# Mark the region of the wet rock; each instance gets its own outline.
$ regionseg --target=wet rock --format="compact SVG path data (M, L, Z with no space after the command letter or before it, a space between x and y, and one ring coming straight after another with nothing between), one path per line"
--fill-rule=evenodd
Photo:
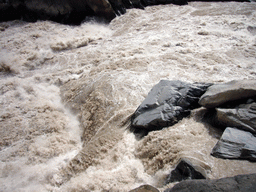
M19 19L21 18L21 2L17 1L13 1L12 3L8 3L5 1L0 1L0 21L5 21Z
M220 140L213 149L211 154L216 157L218 157L228 159L244 159L252 161L256 161L256 138L252 133L245 131L239 130L235 128L230 128L229 126L224 132Z
M256 104L254 101L253 103L247 104L241 104L234 108L229 109L223 108L216 108L215 119L214 118L215 123L221 126L228 127L236 127L240 129L242 129L246 131L249 131L255 134L256 132Z
M87 2L90 7L95 13L98 16L103 17L110 21L111 20L116 16L114 11L111 5L108 0L87 0Z
M22 19L26 21L34 22L38 20L38 19L43 20L51 20L63 23L68 23L79 24L83 20L84 20L86 16L95 14L89 6L86 0L79 0L75 1L67 0L14 0L12 1L6 1L3 3L0 2L0 21L4 21L16 19Z
M252 35L256 35L256 26L248 26L247 29Z
M202 96L199 101L199 104L207 108L213 108L218 107L229 102L230 103L234 103L238 100L250 98L256 96L256 80L242 80L238 81L234 80L236 81L231 81L227 83L221 84L217 84L210 87L208 89Z
M210 192L217 192L224 191L229 192L227 191L238 192L250 192L255 191L256 187L256 174L250 174L248 175L240 175L233 177L225 178L214 180L192 180L182 181L174 186L173 188L165 190L164 192Z
M154 187L150 185L143 185L139 187L130 191L131 192L159 192L159 190Z
M206 169L210 170L210 167L203 163L203 162L195 160L196 159L182 158L178 163L178 164L174 170L172 171L171 171L170 175L167 176L165 183L166 184L170 183L184 180L199 179L206 179L207 177L207 171ZM204 167L206 168L203 168Z
M191 110L199 107L198 102L199 98L206 90L211 84L197 83L190 84L181 81L177 81L161 80L158 84L153 87L146 98L142 103L137 109L131 118L132 126L135 130L135 132L139 130L145 130L149 131L162 129L164 127L170 126L176 123L181 119L189 115Z
M170 3L182 5L188 2L185 0L108 0L75 0L77 1L69 0L16 0L6 1L2 0L0 3L0 21L5 21L17 19L23 19L26 21L30 21L34 22L38 20L53 20L58 22L65 23L79 24L84 20L86 16L97 16L102 17L108 21L109 21L116 17L116 15L120 15L125 13L127 8L142 8L143 10L144 6L162 4L168 4Z

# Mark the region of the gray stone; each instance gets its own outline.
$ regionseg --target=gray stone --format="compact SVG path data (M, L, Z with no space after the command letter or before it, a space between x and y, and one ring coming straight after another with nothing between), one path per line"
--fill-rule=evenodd
M150 185L143 185L139 187L130 191L131 192L159 192L159 190L154 187Z
M238 81L231 81L227 83L221 84L217 84L210 87L208 89L202 96L199 101L199 104L207 108L213 108L218 107L228 102L234 102L238 100L244 99L251 98L256 96L256 80L242 80Z
M167 189L163 192L251 192L255 191L256 187L256 174L249 174L247 175L238 175L234 177L225 178L213 180L192 180L182 181L174 186L173 188Z
M244 159L252 161L256 161L256 138L252 133L234 128L226 128L221 138L218 142L213 149L211 154L216 157L218 157L228 159Z
M145 129L149 131L156 130L172 125L176 123L181 119L189 115L191 110L199 107L198 102L199 98L206 90L211 84L197 83L191 84L176 80L178 81L161 80L158 84L153 87L146 98L138 108L135 112L132 117L132 127L140 129Z
M233 109L217 108L216 111L215 119L214 121L218 124L222 126L229 127L234 127L248 131L253 132L251 133L256 133L256 103L254 102L250 104L242 104Z
M166 184L179 181L191 179L206 179L207 177L207 173L210 169L210 167L204 163L195 159L187 158L183 158L179 160L178 164L174 170L167 176L165 183Z

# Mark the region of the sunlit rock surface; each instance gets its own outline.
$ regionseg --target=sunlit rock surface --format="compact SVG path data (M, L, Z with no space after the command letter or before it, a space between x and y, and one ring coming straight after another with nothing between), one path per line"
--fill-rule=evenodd
M228 127L236 127L243 130L251 132L255 134L256 132L256 103L254 102L250 104L241 104L237 106L234 108L218 108L216 109L216 113L217 114L213 115L214 121L217 125Z
M199 107L198 101L201 96L211 84L197 83L192 84L180 81L175 81L161 80L158 84L153 87L146 98L133 114L131 123L136 132L141 131L137 129L144 129L147 131L158 130L164 127L170 126L176 123L184 117L188 116L191 110Z
M239 130L235 128L231 128L230 127L226 128L222 136L216 145L213 149L211 153L213 156L222 158L233 159L244 159L252 161L256 161L256 137L252 134L250 132Z
M207 108L211 108L218 107L226 103L231 103L235 104L238 100L247 99L251 98L256 96L256 80L244 80L242 81L236 80L230 82L221 84L217 84L210 87L209 88L204 95L200 98L199 103L201 105Z

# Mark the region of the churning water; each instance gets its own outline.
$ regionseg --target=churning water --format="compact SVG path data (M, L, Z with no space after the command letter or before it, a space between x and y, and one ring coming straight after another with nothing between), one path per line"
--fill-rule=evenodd
M126 129L129 125L129 118L146 96L150 89L162 79L179 80L190 82L224 82L237 79L255 79L256 71L256 3L218 2L192 2L185 6L163 5L147 7L145 10L129 9L126 14L116 18L108 25L94 22L85 22L80 26L69 26L47 21L39 21L35 23L16 21L0 23L0 162L0 191L128 191L142 184L151 184L162 190L170 186L163 185L166 176L181 157L193 159L206 170L208 178L217 178L246 173L256 173L256 165L247 161L223 160L210 156L211 150L221 135L221 131L201 122L203 109L194 110L191 116L164 130L151 132L140 141Z

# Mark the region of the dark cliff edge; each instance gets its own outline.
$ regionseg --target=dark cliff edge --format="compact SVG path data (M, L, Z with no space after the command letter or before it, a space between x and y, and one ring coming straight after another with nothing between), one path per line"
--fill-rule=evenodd
M108 22L116 17L125 13L127 9L134 8L138 8L142 9L147 6L153 5L166 4L186 5L189 2L186 0L75 0L77 1L69 0L0 0L0 22L5 21L20 19L31 22L35 22L38 20L50 20L66 24L73 24L78 25L89 16L96 16ZM238 0L239 2L244 1L250 2L248 0Z

